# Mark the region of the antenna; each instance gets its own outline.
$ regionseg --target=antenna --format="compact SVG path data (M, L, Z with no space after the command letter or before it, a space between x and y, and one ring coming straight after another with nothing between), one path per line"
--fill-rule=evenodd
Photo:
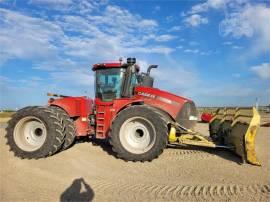
M256 102L255 106L258 111L259 105L259 99L260 98L256 97Z
M120 56L119 61L122 65L123 58L121 57Z

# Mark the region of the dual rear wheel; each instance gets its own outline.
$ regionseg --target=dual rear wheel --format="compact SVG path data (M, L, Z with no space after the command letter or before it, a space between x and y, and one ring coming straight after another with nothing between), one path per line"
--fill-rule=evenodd
M68 116L65 111L57 107L49 106L51 107L27 107L20 110L12 117L8 124L6 137L7 139L7 143L10 147L10 150L14 152L15 156L22 158L40 158L50 156L61 150L63 150L71 146L74 141L75 137L75 127L72 121Z

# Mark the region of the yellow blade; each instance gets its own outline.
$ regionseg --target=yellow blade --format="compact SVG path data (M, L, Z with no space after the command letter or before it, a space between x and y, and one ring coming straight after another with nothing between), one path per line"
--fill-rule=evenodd
M255 149L255 138L257 133L260 126L260 116L256 108L239 108L235 109L231 108L226 108L228 109L219 110L211 121L209 127L211 136L216 143L216 144L228 146L232 146L235 153L242 157L243 161L246 161L254 165L261 165L257 159Z
M260 116L256 108L253 108L253 117L249 125L249 127L245 135L245 145L247 156L247 161L251 163L252 164L256 165L260 165L260 164L256 156L255 147L255 138L258 130L260 126Z

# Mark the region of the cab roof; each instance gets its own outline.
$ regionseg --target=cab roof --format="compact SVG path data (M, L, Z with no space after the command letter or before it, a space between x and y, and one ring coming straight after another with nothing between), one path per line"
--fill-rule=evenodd
M117 62L114 62L110 63L98 63L93 65L92 70L95 71L99 69L114 68L124 68L128 67L129 64L125 63ZM136 67L139 71L139 66L137 65L136 66Z
M122 64L119 62L116 62L112 63L98 63L93 65L92 70L94 70L94 71L98 69L109 68L118 68L122 67Z

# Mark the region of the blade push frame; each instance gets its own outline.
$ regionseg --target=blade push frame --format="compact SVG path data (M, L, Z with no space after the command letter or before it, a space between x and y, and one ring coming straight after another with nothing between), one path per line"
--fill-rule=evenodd
M209 130L210 134L209 136L205 136L197 132L188 129L178 124L172 125L169 134L169 142L172 144L180 144L214 148L225 148L233 151L242 158L243 163L247 162L253 165L261 165L257 158L255 148L255 140L258 130L260 126L260 116L256 108L228 108L218 109L215 113L209 124Z

